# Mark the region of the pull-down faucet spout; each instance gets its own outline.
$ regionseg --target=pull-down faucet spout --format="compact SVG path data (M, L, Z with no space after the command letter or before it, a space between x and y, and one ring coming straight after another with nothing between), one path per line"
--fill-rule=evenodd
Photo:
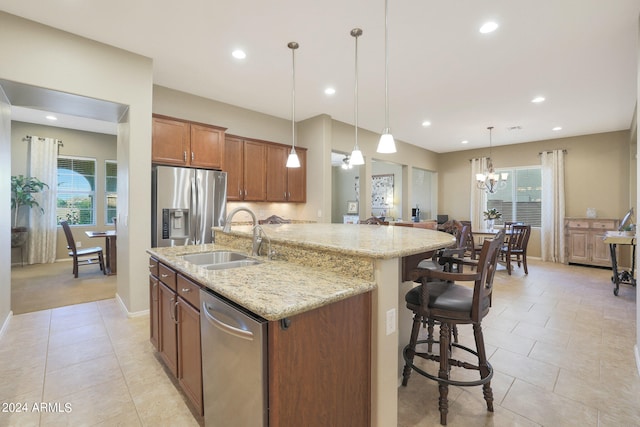
M253 227L252 250L252 256L258 256L261 240L260 238L259 240L258 221L256 215L249 209L245 207L238 207L229 213L225 221L225 224L222 231L226 233L231 232L231 221L233 217L236 213L240 211L244 211L250 214L252 218L253 222Z

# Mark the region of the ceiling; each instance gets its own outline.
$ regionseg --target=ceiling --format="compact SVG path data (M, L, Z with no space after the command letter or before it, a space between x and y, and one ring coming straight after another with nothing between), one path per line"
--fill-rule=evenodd
M406 0L389 2L389 123L395 138L439 153L489 146L488 126L493 126L493 145L499 145L629 129L636 101L639 0L561 0L538 2L519 0L460 0L456 1ZM286 43L296 40L301 46L296 52L296 121L326 113L338 121L354 123L354 38L349 35L352 28L361 27L364 34L358 39L359 73L359 127L381 133L385 118L385 69L384 0L280 0L272 3L261 0L216 1L212 0L113 0L106 2L67 0L0 0L1 10L152 58L155 84L280 117L291 119L292 57ZM489 19L500 24L494 33L482 34L477 29ZM231 57L232 50L242 48L248 56L243 61ZM337 91L330 97L323 93L328 85ZM543 103L530 102L536 96L546 97ZM421 126L426 119L432 123L427 127Z

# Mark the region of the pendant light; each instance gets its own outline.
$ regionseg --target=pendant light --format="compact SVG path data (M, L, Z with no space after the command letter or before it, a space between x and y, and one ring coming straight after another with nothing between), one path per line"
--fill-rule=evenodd
M385 0L385 127L380 138L377 150L378 153L396 153L396 149L395 142L389 126L389 108L388 85L388 66L389 62L388 47L388 0Z
M289 42L287 46L291 49L292 55L292 147L286 163L286 168L300 168L300 162L297 154L295 150L295 83L295 51L300 45L296 42Z
M361 151L358 144L358 37L362 35L363 33L362 29L358 28L353 28L350 33L355 39L355 72L354 99L355 143L354 148L349 159L349 167L356 165L363 165L365 162Z
M489 156L487 159L487 170L483 173L476 174L477 186L478 189L485 191L489 194L493 194L500 189L506 188L508 176L508 173L504 172L500 173L496 173L493 166L491 157L492 151L492 132L493 126L486 127L489 131L489 138L490 142L489 149Z

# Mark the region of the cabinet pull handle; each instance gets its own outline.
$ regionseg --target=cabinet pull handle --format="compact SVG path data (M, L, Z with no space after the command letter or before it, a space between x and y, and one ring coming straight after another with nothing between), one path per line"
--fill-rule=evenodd
M188 288L182 288L181 291L185 293L188 293L192 291L192 289Z
M179 324L178 317L178 306L179 302L177 300L174 304L174 322L176 325Z
M157 299L157 294L154 293L156 292L152 292L153 301L157 301L158 297ZM157 281L153 283L153 289L157 288Z
M193 150L191 153L191 161L193 161L195 156Z
M183 161L186 162L187 160L187 152L185 151L183 151Z
M170 317L173 322L176 322L174 314L174 310L170 310ZM175 299L173 296L170 300L170 304L173 304L175 300Z
M152 264L149 265L150 270L151 268L155 268L156 266Z
M242 189L238 189L239 191L239 197L242 197Z
M160 275L162 278L166 278L170 276L167 274L162 274Z

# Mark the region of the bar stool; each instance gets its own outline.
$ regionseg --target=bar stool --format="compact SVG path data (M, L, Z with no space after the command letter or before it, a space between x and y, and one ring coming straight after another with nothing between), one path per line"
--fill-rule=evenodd
M495 273L499 250L504 241L504 229L493 238L484 242L475 271L468 273L458 273L426 269L415 269L413 278L421 278L422 284L409 291L405 297L407 308L413 311L414 315L410 341L403 351L405 363L402 385L406 386L412 371L438 382L440 395L439 400L440 423L446 426L448 409L448 385L473 386L482 385L488 411L493 412L493 396L490 382L493 375L493 369L487 359L481 325L481 320L488 314L491 303L492 284ZM471 324L473 328L476 350L451 341L451 330L459 324ZM451 367L460 367L479 371L481 379L470 381L458 381L450 378ZM439 342L430 337L425 340L418 340L420 325L432 320L440 324ZM439 362L439 369L436 376L413 364L415 357ZM454 358L454 348L473 354L478 358L478 365ZM416 351L416 345L439 343L439 353ZM473 288L461 285L455 282L473 282Z

